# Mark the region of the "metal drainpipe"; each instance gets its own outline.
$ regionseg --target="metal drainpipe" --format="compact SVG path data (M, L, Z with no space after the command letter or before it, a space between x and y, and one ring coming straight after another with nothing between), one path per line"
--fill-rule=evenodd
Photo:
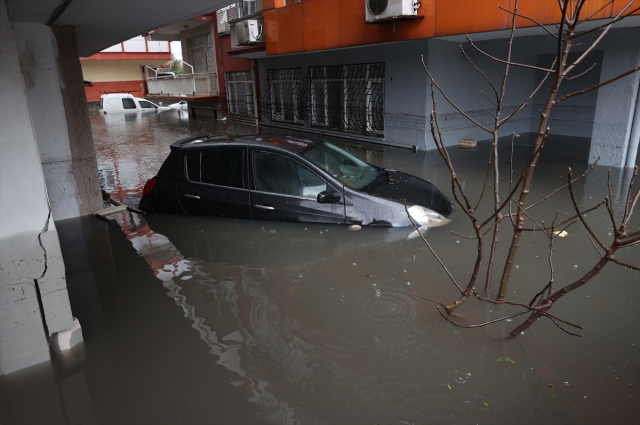
M638 87L638 92L636 96L635 108L631 132L629 140L628 145L626 162L624 167L633 167L635 163L638 152L638 148L640 141L640 81Z
M255 66L257 59L251 59L252 86L252 91L254 107L255 123L257 132L259 132L259 120L257 95L256 78L256 70Z

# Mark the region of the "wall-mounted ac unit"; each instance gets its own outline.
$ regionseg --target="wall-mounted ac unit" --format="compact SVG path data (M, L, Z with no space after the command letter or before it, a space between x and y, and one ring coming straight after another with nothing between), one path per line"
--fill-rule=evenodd
M236 38L238 45L245 45L260 42L261 33L259 25L258 20L245 20L237 23L235 27Z
M417 12L421 5L419 1L413 0L365 0L366 21L370 22L378 20L386 20L396 18L416 16Z
M229 29L228 21L229 19L228 14L228 10L219 10L217 13L218 33L222 33L228 31Z

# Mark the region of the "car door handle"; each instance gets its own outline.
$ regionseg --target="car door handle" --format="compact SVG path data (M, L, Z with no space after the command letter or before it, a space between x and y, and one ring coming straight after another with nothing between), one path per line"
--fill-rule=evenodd
M254 205L254 207L259 209L266 210L274 210L275 208L270 206L258 205Z
M199 196L190 194L184 194L183 196L186 198L196 199L199 200L200 198Z

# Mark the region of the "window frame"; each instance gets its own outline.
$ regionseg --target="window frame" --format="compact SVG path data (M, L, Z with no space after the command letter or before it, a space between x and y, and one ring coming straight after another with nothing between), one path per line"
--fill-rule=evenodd
M315 175L325 183L325 191L333 188L334 184L320 173L314 170L315 166L309 166L312 164L307 164L302 161L298 160L298 157L279 151L275 151L258 147L251 149L250 156L250 162L252 173L250 177L252 186L250 190L262 194L276 196L281 196L309 201L313 201L317 202L317 196L314 198L270 192L266 192L258 190L256 181L257 175L255 164L255 153L264 153L278 155L297 163L305 168Z
M122 97L121 100L122 108L125 110L136 110L140 109L139 106L135 100L135 99L128 97ZM128 100L132 102L133 106L134 107L128 107L125 105L125 101Z
M246 148L240 147L224 147L222 148L202 149L190 151L185 151L183 155L183 172L185 181L189 184L194 184L203 185L209 187L216 187L234 190L239 190L248 191L247 170L246 159L247 161L247 152ZM242 168L241 172L242 182L242 188L238 187L226 186L217 184L191 180L189 176L189 170L187 160L187 155L196 153L199 155L200 179L202 179L202 174L201 170L202 162L202 154L206 152L223 152L225 151L238 151L242 152L241 163Z

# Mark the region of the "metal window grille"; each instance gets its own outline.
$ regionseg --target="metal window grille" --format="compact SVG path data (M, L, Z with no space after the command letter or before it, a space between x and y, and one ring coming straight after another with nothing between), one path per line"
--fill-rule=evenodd
M188 56L192 65L193 65L195 74L203 74L208 76L209 93L217 92L216 66L215 55L212 43L212 37L210 33L202 35L186 39L187 41Z
M313 126L370 134L382 135L384 131L384 63L374 63L372 64L363 64L321 67L309 67L306 82L309 94L309 106L308 123Z
M306 116L306 97L304 94L302 80L302 68L293 68L291 69L279 69L267 71L267 88L263 97L263 112L270 120L283 122L303 124Z
M253 96L253 85L251 71L242 71L238 72L225 72L226 94L226 101L228 114L241 117L255 118L255 114Z
M308 68L306 78L303 85L300 76L300 68L292 69L268 70L268 86L263 97L263 115L274 121L296 123L300 124L305 123L310 126L377 135L384 135L384 63L372 63Z

